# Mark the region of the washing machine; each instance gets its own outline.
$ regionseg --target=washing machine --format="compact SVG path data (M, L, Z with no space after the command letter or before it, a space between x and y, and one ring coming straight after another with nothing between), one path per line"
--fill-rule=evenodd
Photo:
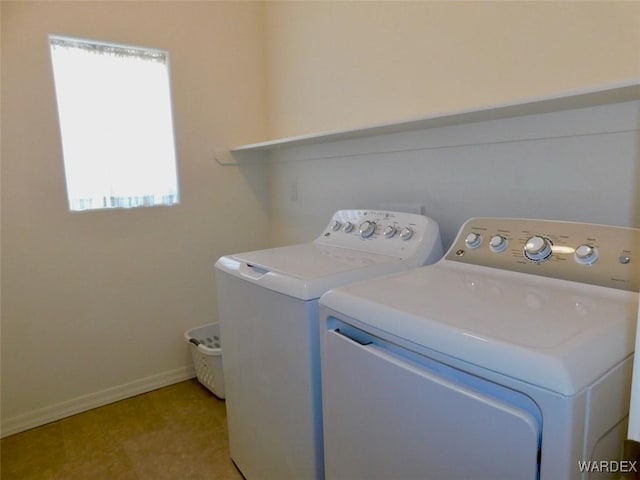
M620 459L627 426L640 276L640 229L552 221L499 218L474 218L465 223L444 258L436 264L331 290L320 299L321 352L325 469L327 480L345 480L572 479L620 473L637 467Z
M230 456L247 480L323 479L323 469L318 307L318 298L329 289L362 279L400 271L434 262L443 254L437 222L423 215L398 212L363 210L341 210L334 214L328 225L313 242L225 256L216 261L216 278L221 336L224 341L223 363Z

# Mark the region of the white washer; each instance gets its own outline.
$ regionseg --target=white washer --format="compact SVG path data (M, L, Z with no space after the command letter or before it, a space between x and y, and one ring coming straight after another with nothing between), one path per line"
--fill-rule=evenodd
M445 258L434 265L330 290L320 300L322 383L326 478L333 480L414 479L549 479L588 478L580 469L623 469L632 465L606 462L619 460L626 432L640 274L640 230L607 226L537 220L478 218L466 222Z
M323 479L322 431L319 359L319 332L317 300L329 288L434 262L443 255L437 222L422 215L383 211L343 210L337 212L321 235L313 242L222 257L216 262L219 319L224 346L223 360L230 455L247 480Z

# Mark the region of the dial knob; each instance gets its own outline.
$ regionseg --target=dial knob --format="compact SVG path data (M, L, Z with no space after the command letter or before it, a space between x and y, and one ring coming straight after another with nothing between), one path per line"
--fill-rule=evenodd
M491 251L495 253L499 253L503 251L507 248L508 243L506 238L500 235L495 235L490 239L489 246Z
M338 220L334 220L330 225L330 229L334 231L336 231L340 229L341 227L341 222Z
M465 243L469 248L473 249L477 248L481 245L482 241L482 236L476 233L471 232L467 235L465 239Z
M596 262L598 258L598 252L596 248L590 245L586 244L582 244L576 248L574 256L575 259L578 263L586 265L590 265Z
M410 227L403 227L400 233L400 238L405 241L410 239L411 238L412 238L414 232L412 228Z
M386 238L392 238L397 232L397 228L391 224L384 229L383 234Z
M354 224L351 222L346 222L343 227L343 231L347 233L348 233L352 231L354 227Z
M367 238L371 236L375 231L376 227L376 223L372 221L367 220L360 224L359 231L360 235L364 238Z
M551 243L548 239L541 236L533 236L526 241L524 248L524 253L525 257L532 261L541 262L547 259L552 253Z

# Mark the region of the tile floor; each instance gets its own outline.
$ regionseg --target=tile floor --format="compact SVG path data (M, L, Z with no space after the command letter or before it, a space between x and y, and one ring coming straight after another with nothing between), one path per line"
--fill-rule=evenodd
M4 438L0 442L0 475L3 480L152 480L184 480L188 479L227 480L243 480L230 458L228 451L225 404L193 379L102 407Z

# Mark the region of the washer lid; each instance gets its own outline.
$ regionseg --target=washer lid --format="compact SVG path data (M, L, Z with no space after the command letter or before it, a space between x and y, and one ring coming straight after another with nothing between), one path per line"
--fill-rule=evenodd
M216 263L216 268L272 290L304 300L316 299L331 288L378 275L397 272L411 266L408 261L395 257L345 248L327 246L314 242L236 254L220 258Z
M634 293L470 265L462 266L443 260L437 264L332 290L321 298L320 303L338 313L397 337L493 371L566 395L574 395L634 351L635 316L638 295Z

